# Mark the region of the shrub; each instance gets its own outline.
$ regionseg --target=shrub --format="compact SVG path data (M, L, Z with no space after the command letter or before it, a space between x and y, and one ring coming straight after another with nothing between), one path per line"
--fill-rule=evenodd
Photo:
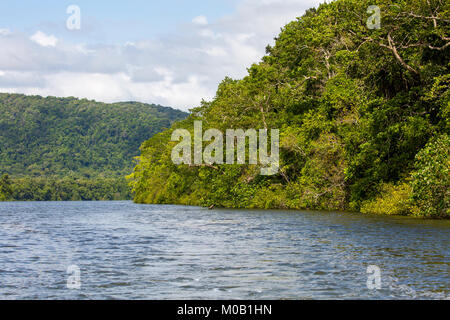
M430 141L416 156L416 170L412 175L412 198L414 203L420 210L420 215L427 217L438 218L446 218L450 217L449 207L450 197L450 181L449 174L450 160L449 156L450 144L450 138L446 133Z
M412 190L411 186L407 183L403 183L397 186L390 184L384 184L382 187L381 195L374 200L364 202L361 207L361 212L364 213L383 214L392 215L407 215L413 213L417 213L417 208L414 207L411 200Z
M11 187L11 183L8 175L6 174L0 178L0 201L6 201L11 199L12 190Z

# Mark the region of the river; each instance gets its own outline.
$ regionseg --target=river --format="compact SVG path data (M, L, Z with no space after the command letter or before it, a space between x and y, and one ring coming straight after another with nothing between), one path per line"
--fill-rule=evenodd
M350 213L265 210L208 210L203 208L180 206L138 205L125 201L113 202L18 202L0 203L0 299L449 299L449 259L450 221L421 220L412 218L372 216Z

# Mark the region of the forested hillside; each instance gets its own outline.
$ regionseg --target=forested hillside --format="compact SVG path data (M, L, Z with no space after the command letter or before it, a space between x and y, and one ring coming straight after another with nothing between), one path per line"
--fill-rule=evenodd
M449 173L449 112L450 2L442 0L375 1L381 10L381 25L379 29L368 28L367 21L372 14L367 11L374 1L354 0L338 0L307 11L305 15L285 26L272 47L268 45L266 57L248 69L248 76L240 80L226 79L220 84L215 98L196 108L188 119L177 123L170 129L153 137L142 145L138 164L129 179L139 203L165 203L247 208L280 208L334 210L348 210L374 213L436 217L449 217L450 186ZM175 165L171 160L171 150L176 143L170 141L173 129L182 128L192 132L195 119L203 121L203 129L216 128L224 132L231 128L280 129L280 171L275 177L260 176L258 165L226 165L204 166Z
M22 200L39 200L104 199L123 198L125 193L129 194L123 177L132 171L132 159L138 154L141 143L156 133L170 127L174 121L185 118L188 114L170 108L134 102L107 104L83 99L30 96L0 93L0 175L9 174L9 182L16 186L13 190L14 198Z

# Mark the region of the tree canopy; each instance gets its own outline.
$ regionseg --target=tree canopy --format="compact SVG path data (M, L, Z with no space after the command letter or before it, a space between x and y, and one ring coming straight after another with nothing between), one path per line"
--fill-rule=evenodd
M18 200L49 199L64 200L129 198L130 194L125 185L124 176L132 171L132 158L138 155L140 144L158 132L170 127L173 122L185 118L187 113L166 107L135 102L107 104L84 99L31 96L0 93L0 175L9 173L9 180L12 185L12 197ZM55 190L55 185L67 191L51 194L47 190ZM91 194L82 188L93 189ZM69 191L71 185L74 191Z
M449 112L450 2L442 0L377 1L381 14L380 29L367 28L368 10L373 1L357 0L337 0L307 11L302 17L286 25L260 62L249 67L247 76L240 80L225 78L217 89L216 97L194 109L188 119L177 123L168 130L154 136L142 145L138 163L129 179L135 193L135 201L142 203L169 203L246 208L298 208L329 210L349 210L378 213L409 214L436 217L449 217L449 196L448 173L448 138L435 139L449 132ZM202 120L204 129L216 128L222 131L233 128L280 128L280 171L276 176L268 177L259 175L258 165L220 165L215 168L173 164L170 156L174 143L170 141L172 131L180 127L192 131L194 120ZM429 174L440 186L432 189L422 186L416 181ZM423 169L434 159L439 159L446 168ZM438 155L429 153L433 143L438 143ZM440 198L434 202L424 201L428 196ZM395 201L392 212L387 209L389 201ZM399 209L398 203L408 203Z

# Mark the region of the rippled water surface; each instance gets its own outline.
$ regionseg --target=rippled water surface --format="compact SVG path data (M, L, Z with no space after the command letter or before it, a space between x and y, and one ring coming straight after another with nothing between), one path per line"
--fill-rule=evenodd
M373 216L363 216L359 214L287 211L211 210L194 207L138 205L128 202L21 202L15 203L0 203L0 299L304 299L407 298L446 299L449 295L449 255L450 227L449 222ZM81 290L67 289L67 268L73 264L80 268ZM370 264L378 266L381 272L381 290L369 290L367 268Z

